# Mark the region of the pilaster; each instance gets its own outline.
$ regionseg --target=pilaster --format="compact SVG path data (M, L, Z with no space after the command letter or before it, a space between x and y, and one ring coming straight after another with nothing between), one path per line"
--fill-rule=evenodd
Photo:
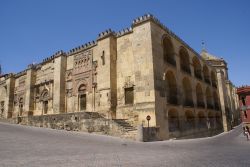
M222 117L223 128L225 132L229 131L228 118L227 120L226 109L226 105L227 105L225 97L226 97L225 94L226 94L225 81L223 73L221 70L217 70L217 77L218 85L219 95L220 103L221 107Z
M33 67L32 66L27 70L26 79L26 87L25 100L24 111L25 111L24 115L33 115L34 105L34 93L33 86L35 83L35 76Z
M6 111L4 117L6 118L10 118L12 117L13 107L14 94L15 80L12 74L6 81L6 83L5 87L6 91L5 110Z
M53 110L54 114L62 113L65 112L65 81L66 63L66 57L62 52L61 54L56 57L55 56L54 63L54 83L53 90L54 88L53 95Z

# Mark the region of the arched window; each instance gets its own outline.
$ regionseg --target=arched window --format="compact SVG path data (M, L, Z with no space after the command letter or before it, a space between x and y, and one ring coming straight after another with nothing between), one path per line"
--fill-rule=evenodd
M178 104L177 88L177 86L175 76L173 73L174 72L168 71L165 77L166 79L166 90L167 102L171 104Z
M43 99L45 99L49 97L48 91L45 91L43 94Z
M193 60L194 73L195 77L202 80L202 70L200 62L198 58L196 57L194 57Z
M181 47L179 52L180 58L180 65L182 70L190 74L191 74L190 66L189 57L187 50L183 47Z
M204 98L202 88L200 84L198 83L196 86L196 94L197 102L197 106L203 108L205 107L204 100Z
M163 41L163 47L164 61L165 61L175 66L176 64L174 52L173 45L170 38L166 36L164 36Z
M189 106L193 107L194 103L193 105L193 101L192 90L190 82L188 78L184 78L182 82L183 86L184 100L184 104L185 106Z
M203 67L203 72L205 83L206 81L209 85L210 83L210 79L208 67L205 65Z

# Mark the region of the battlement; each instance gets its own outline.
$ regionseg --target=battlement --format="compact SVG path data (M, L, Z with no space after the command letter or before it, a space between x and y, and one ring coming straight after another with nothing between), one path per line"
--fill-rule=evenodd
M238 89L250 89L250 86L248 85L242 85L237 88Z
M109 36L115 36L115 32L110 29L107 30L102 32L98 34L98 36L97 40L100 40Z
M183 45L189 49L194 53L200 58L200 54L198 53L192 48L184 41L178 36L162 23L157 18L151 14L149 13L150 14L146 14L142 16L138 17L137 18L133 20L132 25L132 27L134 27L143 23L147 21L151 21L158 25L159 26L166 31L166 32L177 40L181 42Z
M68 52L67 51L67 55L69 55L74 54L79 52L90 48L96 45L97 45L96 41L91 41L93 42L89 42L77 47L72 49Z
M138 17L137 18L133 20L132 25L133 26L135 26L144 22L150 20L157 22L158 22L158 19L153 16L153 15L149 13L142 16Z
M51 56L44 59L43 59L41 63L36 64L32 64L28 66L28 69L33 68L39 68L41 65L53 60L57 57L62 55L66 55L68 56L88 49L93 47L97 45L97 41L105 38L110 36L119 37L120 37L133 32L133 28L134 28L139 25L145 23L143 22L151 21L167 32L170 36L181 42L184 46L190 50L200 58L201 58L200 54L199 54L186 43L174 33L163 24L154 16L151 14L149 13L142 16L135 18L132 22L132 23L131 27L127 28L125 28L117 32L113 31L112 29L108 29L98 34L97 40L95 41L89 42L77 47L76 47L65 53L61 50L57 52Z
M34 63L30 64L29 64L27 69L35 69L36 68L36 64Z
M132 33L133 31L132 27L128 27L130 28L121 29L123 30L117 32L116 35L116 37L120 37L129 33Z
M5 80L14 76L14 74L12 73L7 73L9 74L5 74L1 75L2 78L3 76Z
M62 56L60 55L65 55L65 53L61 50L59 51L58 51L54 54L51 56L44 59L43 58L42 64L50 61L57 57Z
M15 78L17 78L21 76L26 75L27 71L26 69L22 71L17 73L16 75L15 73Z

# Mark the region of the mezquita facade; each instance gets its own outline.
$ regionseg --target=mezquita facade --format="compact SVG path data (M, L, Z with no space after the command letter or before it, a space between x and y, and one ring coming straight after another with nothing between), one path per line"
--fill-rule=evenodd
M163 140L171 138L188 138L228 131L235 125L239 123L238 99L236 93L236 89L228 78L228 70L226 61L210 54L204 48L200 55L181 39L161 23L154 16L147 14L134 20L131 27L115 33L110 29L99 34L96 40L75 48L68 52L60 51L49 57L44 59L41 63L28 65L27 69L15 74L1 74L0 79L0 111L1 117L7 119L13 123L59 129L75 130L93 132L129 138L135 139L142 136L143 140ZM150 116L150 120L145 119Z

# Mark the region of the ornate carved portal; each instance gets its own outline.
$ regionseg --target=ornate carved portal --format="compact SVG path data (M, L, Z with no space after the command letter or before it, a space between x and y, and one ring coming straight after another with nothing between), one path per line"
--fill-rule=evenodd
M86 86L84 85L80 85L79 89L78 90L78 102L79 106L78 107L80 111L86 110L86 105L87 107L86 103L87 105L86 94Z
M35 98L34 96L35 109L43 114L48 114L49 111L53 109L51 103L52 105L53 99L53 81L49 80L51 81L41 82L35 86L34 91L35 89Z
M74 66L72 72L73 90L73 95L76 96L77 96L78 92L78 87L79 89L80 85L84 84L86 89L86 92L90 93L92 92L93 76L94 72L93 71L93 59L92 50L89 50L78 54L74 56Z
M78 111L81 111L86 110L87 106L87 97L89 93L92 93L92 89L96 86L96 73L97 63L93 61L93 55L92 50L87 50L87 51L79 53L74 56L74 62L73 69L66 72L66 91L67 97L75 96L74 97L76 103L77 101L77 107Z

